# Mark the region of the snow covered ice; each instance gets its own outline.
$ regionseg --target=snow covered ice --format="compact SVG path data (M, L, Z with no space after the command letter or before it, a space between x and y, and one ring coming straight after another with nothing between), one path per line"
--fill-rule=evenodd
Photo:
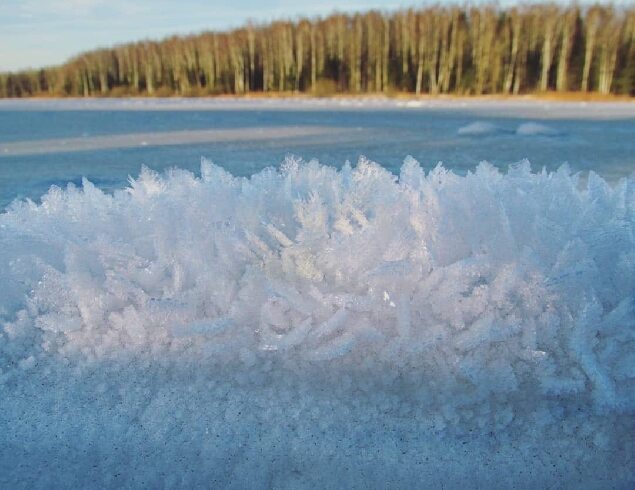
M503 129L493 123L481 121L476 121L461 127L457 130L457 134L463 136L482 136L496 134L504 131Z
M108 195L85 180L82 187L52 188L40 203L16 201L0 218L0 486L8 488L95 487L364 488L545 488L634 488L635 472L635 176L611 186L591 172L584 187L566 166L555 172L533 172L525 161L502 173L485 162L463 177L439 166L426 175L415 160L407 158L398 177L366 159L341 169L289 158L280 170L269 169L241 179L205 161L198 176L178 168L161 175L146 169L125 188Z
M524 122L518 125L516 129L499 126L490 122L480 121L476 121L461 127L457 130L457 134L461 136L471 136L476 137L489 136L499 134L515 134L519 136L561 136L560 132L554 128L541 123L531 122Z
M532 122L526 122L519 125L516 131L516 134L522 136L556 136L560 134L558 131L551 127L543 124Z

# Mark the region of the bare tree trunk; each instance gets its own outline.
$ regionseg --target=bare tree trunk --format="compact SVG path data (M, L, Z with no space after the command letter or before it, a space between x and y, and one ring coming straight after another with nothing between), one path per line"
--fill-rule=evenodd
M108 88L107 75L107 69L101 64L100 63L99 69L99 73L100 91L102 95L104 95L108 92L109 86Z
M300 25L296 28L295 57L295 76L294 91L298 92L300 89L300 82L301 74L303 69L304 55L304 25Z
M444 57L445 63L444 61L442 72L441 91L445 93L449 92L451 79L456 64L458 41L459 17L459 10L455 8L452 12L450 27L451 31L450 42L447 55Z
M558 11L556 7L550 7L547 12L543 12L544 32L541 60L541 74L539 84L539 90L544 92L548 90L549 84L549 73L550 73L555 45L556 32L558 17Z
M367 74L366 87L366 91L372 90L376 92L381 91L381 65L382 61L381 48L381 43L383 36L381 18L372 12L366 15L366 49L366 70Z
M561 40L558 63L556 86L557 91L564 91L568 90L568 79L569 61L575 33L575 27L578 15L578 8L570 8L561 18Z
M586 37L585 40L585 53L581 87L582 92L588 91L589 87L589 79L598 31L601 20L600 18L602 13L599 7L594 7L589 10L586 17L585 30Z
M83 92L83 96L86 97L90 96L91 92L90 89L89 76L87 71L85 70L83 73L82 82Z
M598 89L601 94L610 94L615 71L619 46L622 30L622 24L614 18L612 12L610 12L611 19L605 23L601 31L599 67Z
M239 94L243 94L245 91L245 85L244 81L245 73L245 66L241 46L235 42L231 42L229 48L229 52L231 60L231 64L233 69L233 75L234 93Z
M311 91L315 91L316 87L317 77L317 62L316 31L316 27L314 22L311 26L310 37L310 46L311 68Z
M422 48L425 58L425 62L428 76L429 92L432 94L438 94L439 90L439 67L442 31L445 28L444 21L436 17L432 11L428 9L421 16L421 21L419 35L425 40L425 44Z
M486 7L481 10L472 10L473 23L472 30L472 49L476 72L475 94L482 94L490 77L490 68L492 45L495 35L495 24L494 13L491 7Z
M247 78L247 82L246 91L249 92L254 89L255 83L255 62L256 58L255 45L255 34L252 26L248 24L247 31L248 50L249 62L249 72Z
M462 79L464 59L466 36L465 30L463 25L459 25L459 29L457 35L457 63L455 86L455 92L462 92Z
M517 61L521 34L522 20L520 15L517 10L514 9L511 13L510 19L511 37L511 51L503 88L504 92L509 94L512 90Z
M351 41L349 45L349 57L350 79L349 89L358 94L361 90L361 53L362 31L361 20L359 16L356 16L354 20L351 35Z
M426 28L423 17L420 15L418 19L418 34L419 40L417 48L417 67L416 84L415 91L417 95L421 95L425 60L425 37L424 33Z
M406 14L400 16L400 35L401 44L400 48L401 54L401 67L402 77L405 78L408 72L408 59L410 50L411 42L410 31L408 28L408 18L414 14L410 11Z
M381 90L385 93L388 89L389 79L389 64L390 42L390 24L387 18L385 16L383 19L383 28L382 51L382 86Z
M522 88L522 83L525 78L526 73L527 55L527 47L526 42L527 41L523 40L520 46L515 68L514 80L513 89L513 94L518 95Z

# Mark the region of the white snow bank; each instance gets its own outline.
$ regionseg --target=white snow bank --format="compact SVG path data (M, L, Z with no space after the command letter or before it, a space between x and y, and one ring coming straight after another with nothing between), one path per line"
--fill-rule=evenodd
M407 159L398 178L365 159L341 170L289 159L279 172L271 168L245 180L204 161L200 178L177 168L162 176L146 169L124 189L109 196L85 181L82 188L52 188L39 205L20 201L0 216L0 439L0 484L43 486L47 484L213 486L288 488L304 485L360 487L371 481L413 486L427 474L430 485L587 486L629 487L635 479L632 468L635 401L635 178L623 179L613 189L592 172L583 191L565 166L555 173L533 173L525 162L502 174L486 162L463 178L440 166L426 175L413 159Z

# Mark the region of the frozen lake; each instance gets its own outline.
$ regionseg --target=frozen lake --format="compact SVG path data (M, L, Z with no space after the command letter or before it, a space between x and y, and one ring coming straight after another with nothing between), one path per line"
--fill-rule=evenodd
M0 488L360 488L533 488L635 489L635 106L631 104L568 104L366 100L168 100L0 101L0 385Z
M502 169L525 158L530 160L533 168L553 170L567 162L575 172L593 170L612 182L635 171L635 103L549 103L530 101L427 101L326 99L312 100L243 100L149 99L103 100L0 101L0 206L4 207L15 198L38 198L52 185L64 186L68 182L79 183L84 176L99 187L111 191L126 184L129 175L137 176L142 164L159 171L172 166L198 171L201 157L207 158L238 176L248 176L269 166L279 166L288 154L340 168L347 160L355 164L362 155L397 174L406 156L411 155L428 171L439 163L461 175L485 160Z

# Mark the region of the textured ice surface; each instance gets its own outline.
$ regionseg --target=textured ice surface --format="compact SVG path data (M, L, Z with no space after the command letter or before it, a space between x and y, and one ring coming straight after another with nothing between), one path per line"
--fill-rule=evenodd
M635 178L623 179L613 187L591 172L584 190L565 166L555 173L532 173L526 161L502 173L486 163L462 177L440 166L425 175L415 160L407 159L398 177L366 160L340 169L289 159L280 170L269 169L245 179L203 161L200 177L177 168L161 175L145 170L125 188L109 196L85 180L82 187L52 188L39 204L17 201L0 218L0 487L134 486L267 488L534 487L631 488L635 483L633 436L635 423Z

